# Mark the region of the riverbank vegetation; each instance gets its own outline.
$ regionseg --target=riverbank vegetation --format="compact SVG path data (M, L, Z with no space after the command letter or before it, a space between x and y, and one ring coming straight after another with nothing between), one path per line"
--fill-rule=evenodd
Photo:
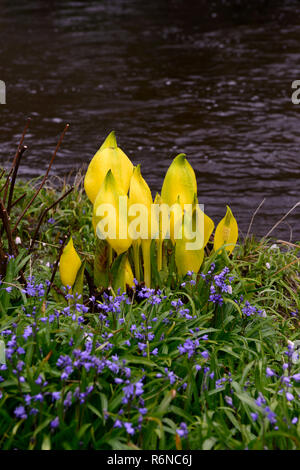
M94 260L97 242L92 224L93 210L83 188L83 175L78 174L72 187L62 181L55 186L42 178L14 183L14 172L7 181L7 172L0 178L2 227L0 301L0 449L300 449L299 396L299 360L297 349L300 340L299 329L300 292L299 258L300 244L270 239L257 240L253 235L237 241L234 251L214 250L214 240L209 236L199 274L192 271L148 285L142 277L123 289L111 289L110 285L97 288L87 265ZM77 278L72 290L62 284L58 263L71 236L78 256L87 261L80 275L84 282Z

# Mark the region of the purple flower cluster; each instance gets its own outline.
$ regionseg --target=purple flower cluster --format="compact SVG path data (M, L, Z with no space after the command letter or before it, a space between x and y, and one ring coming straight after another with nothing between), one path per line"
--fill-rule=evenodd
M188 429L186 423L182 422L181 422L180 426L176 431L176 432L180 438L187 438L188 436Z
M151 304L152 305L156 305L161 304L162 300L166 299L166 296L162 295L162 291L158 288L157 290L145 287L142 287L137 293L137 297L141 299L147 299L147 303Z
M175 310L170 310L169 315L169 317L164 319L164 323L169 323L169 318L175 317L178 313L180 317L185 319L188 320L196 319L198 317L195 315L191 315L190 309L186 307L184 307L184 304L181 299L171 300L171 305L174 309Z
M225 375L219 379L218 378L215 382L215 387L216 389L220 389L224 387L226 384L227 383L231 383L232 381L231 373L229 371L228 375Z
M223 297L224 294L232 294L232 288L231 284L235 277L229 275L229 269L230 268L226 267L218 274L213 275L210 286L210 292L209 301L219 306L223 305L224 300ZM208 279L207 276L213 272L215 268L215 264L212 264L210 269L207 275L206 274L206 279Z
M209 358L209 354L207 350L202 351L198 351L196 350L200 347L200 343L199 339L192 340L191 338L188 338L184 343L179 345L178 348L180 355L187 354L189 359L194 356L196 352L200 354L204 359L208 359Z
M35 279L32 275L32 277L29 277L25 289L23 289L23 293L29 296L30 297L35 297L39 299L41 299L45 294L45 288L43 284L41 283L35 283Z

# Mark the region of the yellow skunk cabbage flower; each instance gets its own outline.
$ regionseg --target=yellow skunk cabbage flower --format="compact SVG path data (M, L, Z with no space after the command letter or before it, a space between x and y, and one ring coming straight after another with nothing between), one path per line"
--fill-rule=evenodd
M187 160L185 154L179 154L172 162L165 176L162 188L161 195L162 201L170 206L177 202L178 195L180 198L180 202L183 208L185 204L192 204L194 199L194 195L197 194L197 186L196 177L193 169Z
M173 204L170 209L170 238L174 246L176 241L175 238L179 236L179 231L181 231L182 227L184 212L181 203L181 199L179 194L176 201L176 204Z
M91 161L87 170L84 181L84 187L87 195L91 202L94 203L98 192L108 171L111 170L117 182L121 186L124 193L127 194L133 170L133 164L122 150L117 145L115 134L113 130L108 136Z
M140 233L142 249L144 265L144 280L147 287L151 287L151 272L150 249L152 236L151 235L151 229L156 233L158 230L155 217L151 219L151 210L153 201L150 189L148 185L141 174L140 165L138 165L134 170L130 183L129 196L129 212L131 217L135 217L134 225L132 227L134 232L130 235L135 238ZM139 249L135 241L134 251ZM134 258L136 260L136 252ZM151 228L151 221L153 226ZM135 266L137 263L135 260Z
M132 240L128 233L128 216L127 212L128 202L128 197L116 180L111 170L109 170L99 191L96 198L93 209L93 217L97 236L101 239L106 239L111 247L116 251L118 255L128 250L132 243Z
M129 264L128 258L126 258L125 271L125 286L128 285L129 287L133 287L134 285L134 278L130 263Z
M175 253L175 261L178 273L181 276L185 275L188 271L192 271L197 274L203 262L204 256L204 249L198 250L191 250L187 251L185 248L185 242L182 238L182 240L176 240Z
M139 228L140 237L136 238L151 239L151 208L153 201L150 189L148 185L144 179L141 174L140 164L134 168L133 174L131 178L129 190L129 212L130 218L134 218L137 223L137 228ZM138 209L138 206L136 206L137 212L141 217L136 217L136 213L131 213L131 209L134 209L132 205L140 205L141 213Z
M176 240L175 249L175 261L177 269L179 276L183 276L189 271L193 271L194 273L198 273L204 258L204 248L193 250L192 249L188 250L187 248L188 244L194 242L196 237L192 240L187 238L184 234L184 223L182 228L183 232L183 238Z
M192 271L198 273L204 258L204 250L205 236L203 231L204 213L199 214L200 209L198 205L194 206L184 212L181 228L180 239L177 234L175 249L175 261L179 275L185 275L188 271Z
M236 220L233 215L231 209L227 205L227 211L225 217L221 220L216 229L214 239L214 250L216 251L224 245L229 245L225 247L228 254L231 254L236 244L238 237L238 226Z
M204 230L203 235L204 235L203 248L206 246L214 229L214 224L213 220L202 211L198 203L198 199L195 195L193 207L193 211L197 212L199 228L197 229L200 231Z
M180 206L179 208L175 203L171 212L169 206L163 202L160 194L157 192L154 201L154 208L153 215L155 218L153 225L154 229L153 231L155 235L154 238L157 240L163 240L170 237L166 235L169 233L170 223L170 218L175 216L175 219L178 212L181 216L182 211ZM177 203L179 199L179 195L177 201Z
M59 267L60 277L63 285L67 287L67 286L72 287L75 281L76 277L81 265L81 261L74 247L72 236L67 245L64 247L62 255L61 255Z

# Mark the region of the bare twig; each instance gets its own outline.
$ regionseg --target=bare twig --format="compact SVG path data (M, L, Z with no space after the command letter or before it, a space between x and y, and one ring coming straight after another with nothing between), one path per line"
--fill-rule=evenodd
M10 186L8 199L7 206L7 210L9 216L11 208L12 204L12 201L15 183L20 163L22 157L24 153L27 149L27 146L23 146L18 148L17 156L15 162L15 164L13 168L13 172Z
M40 217L34 234L29 248L29 253L31 253L34 247L35 242L41 225L44 218L48 211L52 209L54 207L60 202L69 194L73 191L74 187L73 186L57 200L50 206L46 208L43 212Z
M7 263L8 259L8 256L6 252L4 251L3 247L2 240L0 240L0 274L1 276L5 276L6 272Z
M9 247L10 254L13 254L15 257L18 253L18 251L14 241L12 235L10 224L10 218L5 207L2 199L0 199L0 216L3 222L4 229L6 233ZM26 280L24 276L24 274L22 270L20 270L20 276L23 284L26 284Z
M11 209L17 204L25 197L27 193L25 193L22 195L13 202L12 201L11 208Z
M250 222L246 236L246 239L248 239L253 222L256 215L264 203L265 202L265 198L264 198L259 205L253 214Z
M300 258L298 258L294 259L294 260L283 267L274 274L274 276L278 274L288 268L294 264L298 262L299 264L300 262Z
M277 240L277 244L278 243L286 245L297 248L298 248L299 250L300 246L290 242L283 240Z
M0 189L0 195L6 186L8 181L8 180L6 179L4 184L3 185ZM5 170L3 174L2 172L1 178L5 173Z
M10 219L2 199L0 199L0 216L3 222L3 227L7 235L8 242L9 246L10 254L13 254L15 257L17 254L17 249L15 243L13 239L11 230L10 225Z
M30 116L27 120L26 124L17 149L16 154L13 161L11 169L12 171L16 163L18 156L19 153L24 141L25 136L29 127L31 120Z
M277 226L281 224L292 211L299 206L300 206L300 201L299 201L275 224L263 238L262 241L268 237L274 230Z
M9 185L10 178L14 170L19 154L25 138L26 133L29 127L32 118L28 118L21 137L15 156L13 160L11 168L7 176L7 178L4 186L1 190L2 191L4 187L3 204L4 203L5 204L8 189Z
M69 124L67 124L64 129L64 130L61 135L54 152L51 159L47 170L45 174L41 183L36 192L27 205L17 220L17 221L12 231L13 234L16 230L19 223L22 219L27 211L30 207L38 195L44 185L46 181L52 165L55 158L58 150L62 142L66 132L69 128Z

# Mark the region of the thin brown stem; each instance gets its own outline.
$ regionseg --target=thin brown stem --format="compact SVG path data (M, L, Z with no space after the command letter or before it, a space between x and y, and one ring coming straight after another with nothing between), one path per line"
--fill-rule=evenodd
M49 165L41 183L34 195L29 202L17 220L17 221L12 231L13 234L16 230L19 223L22 219L27 211L30 207L38 195L45 183L47 179L54 160L56 156L58 150L62 142L66 132L69 128L69 124L67 124L64 129L64 130L61 135L54 152L50 161Z
M10 254L13 254L15 257L17 254L17 249L15 243L13 239L11 230L10 225L10 219L2 199L0 199L0 216L2 220L3 224L3 227L6 233L8 241Z
M264 203L266 199L264 198L256 209L252 216L248 229L245 239L248 239L249 238L250 230L251 230L254 219L260 209Z
M16 154L13 161L11 169L13 169L16 163L18 156L19 153L24 141L25 136L29 127L31 120L30 116L27 120L26 124L24 128L23 133L20 140L16 153Z
M42 222L46 214L60 202L69 194L73 191L74 187L73 186L57 200L50 206L46 208L43 212L40 217L34 234L29 248L29 253L31 253L34 247L35 242L37 238Z
M12 201L15 183L20 163L22 157L24 153L27 149L27 146L23 146L19 148L18 149L17 156L13 170L13 172L10 186L7 207L8 216L10 213L11 208L12 204Z
M22 195L13 202L12 201L11 208L11 209L16 205L25 197L27 193L25 193Z
M13 170L11 169L9 173L7 174L5 182L1 188L0 191L0 195L4 189L6 189L7 186L9 182L10 175L11 175Z
M4 186L3 204L4 203L5 204L8 189L9 185L10 177L12 174L14 170L19 154L25 138L25 136L29 127L32 118L28 118L21 137L15 156L13 160L11 168L8 174L6 182ZM3 187L1 190L2 191Z

